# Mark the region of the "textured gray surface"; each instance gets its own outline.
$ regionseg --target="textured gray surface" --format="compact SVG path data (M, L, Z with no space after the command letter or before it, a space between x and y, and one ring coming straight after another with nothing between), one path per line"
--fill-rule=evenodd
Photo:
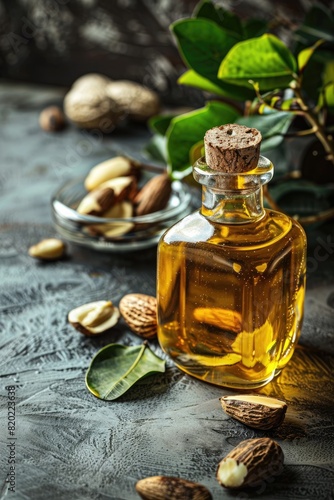
M321 227L310 235L308 284L305 321L300 345L289 365L280 376L259 392L282 397L289 406L285 423L273 432L254 431L227 417L221 410L218 398L229 391L203 383L181 373L169 361L166 373L143 381L118 400L108 403L97 399L85 389L84 375L90 360L100 347L112 342L135 344L142 342L122 322L110 333L95 339L86 338L67 325L66 315L71 308L88 301L109 298L116 303L128 292L155 294L155 248L137 254L113 255L100 254L73 246L69 248L69 257L59 262L44 264L33 261L27 254L27 248L41 238L53 235L49 202L53 191L68 178L86 172L95 163L121 150L139 157L147 136L145 129L137 127L121 131L92 145L90 152L66 164L66 153L77 150L83 134L71 127L56 135L48 135L38 129L38 112L43 106L60 98L58 91L3 85L0 90L1 107L0 226L0 384L0 499L136 500L134 485L139 478L157 474L174 475L201 482L209 488L215 500L226 498L297 499L334 499L334 379L334 250L320 242L333 240L333 227ZM218 461L243 438L270 435L281 444L286 456L283 475L253 491L230 493L220 488L214 477ZM7 385L16 385L16 493L9 492L5 481L8 470ZM158 344L150 341L151 348L161 354Z

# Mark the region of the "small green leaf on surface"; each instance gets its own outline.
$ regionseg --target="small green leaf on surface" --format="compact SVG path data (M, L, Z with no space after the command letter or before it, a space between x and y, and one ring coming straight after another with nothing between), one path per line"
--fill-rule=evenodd
M259 83L260 91L271 90L288 85L297 69L297 62L291 52L284 43L275 36L270 34L266 34L260 37L247 40L236 44L229 52L221 64L218 73L218 77L236 85L250 87L249 79Z
M163 373L165 370L165 361L161 359L153 353L146 343L139 346L126 346L119 344L110 344L101 349L93 358L86 374L86 386L90 392L100 399L111 401L116 399L122 395L138 381L142 378L155 373Z

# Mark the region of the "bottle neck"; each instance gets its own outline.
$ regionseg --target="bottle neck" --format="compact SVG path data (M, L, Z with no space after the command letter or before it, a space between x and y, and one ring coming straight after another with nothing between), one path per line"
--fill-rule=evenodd
M214 222L221 223L239 224L244 223L254 222L262 218L264 214L262 186L255 190L240 193L240 191L229 191L223 192L219 190L211 188L207 186L202 186L202 203L201 214Z
M255 222L264 216L265 212L263 205L263 191L262 186L271 180L273 173L273 166L271 162L264 157L260 156L259 162L257 167L251 171L239 173L228 173L210 169L206 164L203 158L197 161L193 168L193 174L196 181L202 184L202 206L201 213L206 217L215 222L220 223L239 224L244 223Z

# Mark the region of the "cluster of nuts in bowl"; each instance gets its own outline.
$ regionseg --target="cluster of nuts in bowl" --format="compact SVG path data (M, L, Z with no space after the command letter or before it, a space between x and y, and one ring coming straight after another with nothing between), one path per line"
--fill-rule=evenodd
M102 236L107 239L120 236L133 229L134 223L128 219L153 213L165 208L171 195L171 180L166 172L154 176L141 186L139 182L142 172L142 165L135 160L122 156L117 156L101 163L92 168L84 182L87 193L77 206L76 211L81 215L89 215L109 219L124 219L124 222L116 224L112 223L108 224L105 220L98 224L91 224L88 229L91 235Z

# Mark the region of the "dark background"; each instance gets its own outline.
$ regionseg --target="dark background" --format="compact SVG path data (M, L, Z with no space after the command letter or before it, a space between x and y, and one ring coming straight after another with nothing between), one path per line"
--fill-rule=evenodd
M300 343L287 369L259 392L285 400L289 404L286 420L279 429L267 432L257 431L229 418L222 412L219 397L232 392L194 379L181 372L168 359L166 373L143 380L120 399L109 404L94 397L85 387L85 373L93 356L106 344L138 345L143 342L122 322L113 330L96 339L83 336L67 323L68 311L90 301L111 299L116 305L126 293L156 294L156 249L118 254L105 254L68 244L68 257L57 262L41 263L32 261L27 248L43 239L56 235L51 216L50 200L61 185L87 173L97 163L121 153L140 159L150 134L143 124L131 124L105 136L92 135L71 125L54 135L39 127L39 113L50 104L61 103L65 90L77 77L88 72L101 72L115 79L132 79L157 89L165 102L184 103L188 98L195 107L201 92L176 85L177 76L184 68L168 30L170 22L192 12L195 1L178 0L0 0L0 121L0 500L138 500L134 485L138 479L157 474L177 476L202 483L211 490L214 499L305 500L333 500L334 394L334 268L333 227L322 225L309 234L308 278L304 325ZM274 481L263 484L257 492L230 493L223 490L214 478L218 461L242 440L268 435L281 443L285 456L285 472ZM281 35L287 38L291 24L302 18L312 1L224 0L221 4L246 16L264 16L278 22ZM5 387L14 385L16 389L16 494L8 492L8 392ZM149 343L158 355L164 356L155 340Z
M190 15L198 1L192 0L0 0L0 76L15 80L52 85L70 86L74 80L85 73L94 72L102 73L113 79L128 79L140 82L158 91L164 101L170 103L179 103L196 96L196 91L182 88L176 84L177 77L183 71L184 67L169 31L169 26L173 21ZM262 17L272 21L283 38L288 38L290 28L300 21L313 2L309 0L286 0L275 2L271 0L222 0L218 3L244 17ZM323 0L322 3L332 7L333 1Z

